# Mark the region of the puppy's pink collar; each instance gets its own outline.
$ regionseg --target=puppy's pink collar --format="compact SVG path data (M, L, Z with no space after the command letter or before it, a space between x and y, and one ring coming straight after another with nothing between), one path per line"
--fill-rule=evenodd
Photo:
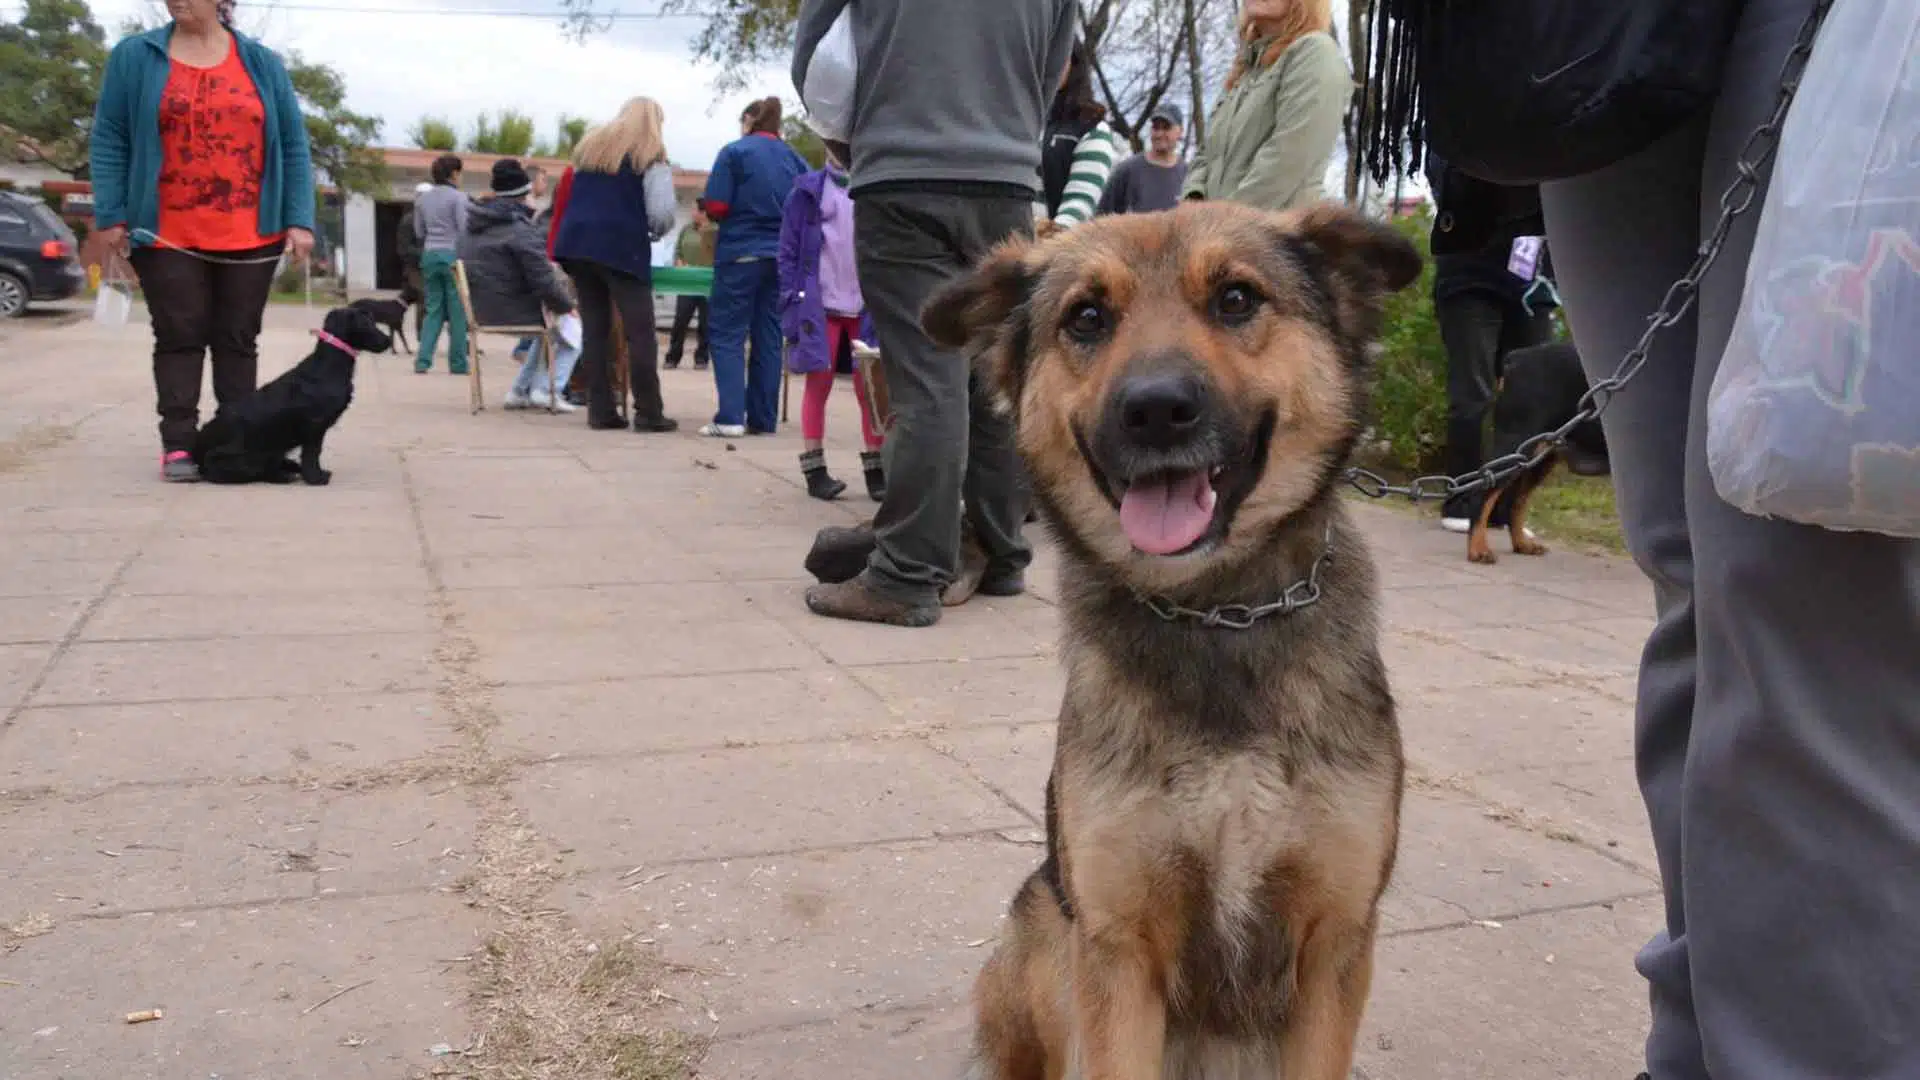
M351 346L341 339L322 329L316 329L312 331L319 340L344 352L351 358L357 358L358 350Z

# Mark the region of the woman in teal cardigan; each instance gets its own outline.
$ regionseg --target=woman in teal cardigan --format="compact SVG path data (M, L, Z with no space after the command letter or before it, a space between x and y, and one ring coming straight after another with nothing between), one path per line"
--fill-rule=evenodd
M307 127L285 66L275 52L230 29L232 0L169 0L172 23L122 40L109 56L91 133L90 164L96 230L117 249L126 244L150 314L163 478L174 482L199 479L189 454L196 433L203 363L210 352L216 400L223 405L252 393L257 379L257 337L281 255L303 261L313 245L314 190Z

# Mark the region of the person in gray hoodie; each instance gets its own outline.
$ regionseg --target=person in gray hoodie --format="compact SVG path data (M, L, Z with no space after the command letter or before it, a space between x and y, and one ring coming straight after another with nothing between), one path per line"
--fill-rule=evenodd
M470 198L458 188L463 163L459 157L446 153L435 160L430 168L434 187L416 197L413 218L414 234L421 244L420 262L425 295L425 313L415 360L415 371L422 374L430 370L442 327L446 326L449 337L448 367L451 373L459 375L467 373L467 329L464 312L456 291L453 274L460 237L466 233Z
M1007 421L974 386L964 357L933 345L919 325L919 310L931 295L1012 234L1030 234L1046 110L1066 68L1079 14L1077 0L995 0L991 3L930 4L888 0L802 0L791 73L795 87L803 89L815 49L841 12L849 9L858 77L850 136L850 194L854 202L858 276L871 314L893 415L885 446L886 493L873 522L874 549L863 572L849 581L811 586L806 598L809 609L824 616L907 626L930 626L941 617L941 591L958 576L963 511L988 560L977 591L998 597L1021 593L1032 550L1021 531L1030 498Z

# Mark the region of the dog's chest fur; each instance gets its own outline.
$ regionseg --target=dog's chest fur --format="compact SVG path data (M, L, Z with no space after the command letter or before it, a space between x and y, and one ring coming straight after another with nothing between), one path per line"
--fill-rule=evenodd
M1400 745L1372 627L1371 569L1348 561L1349 580L1330 580L1321 607L1252 632L1192 629L1180 648L1152 615L1132 624L1122 612L1072 613L1065 654L1069 678L1055 769L1049 855L1076 921L1138 927L1164 937L1170 1053L1183 1046L1207 1058L1260 1059L1291 1010L1300 940L1325 913L1369 910L1377 891L1360 895L1348 882L1377 882L1395 839L1379 825L1398 816ZM1226 642L1209 653L1197 644Z

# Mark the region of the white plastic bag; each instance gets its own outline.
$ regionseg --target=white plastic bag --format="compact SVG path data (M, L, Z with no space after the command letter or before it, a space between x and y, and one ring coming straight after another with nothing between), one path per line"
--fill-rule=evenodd
M109 251L103 258L102 279L96 295L92 319L97 325L110 329L118 329L126 326L129 321L132 303L131 290L118 266L118 257Z
M1708 465L1719 495L1741 511L1834 529L1920 538L1920 3L1836 3L1825 19L1783 130L1733 332L1709 393L1707 440Z
M801 92L802 103L806 110L805 122L824 140L843 143L850 141L857 76L857 66L851 22L853 0L849 1L836 18L818 44L808 64Z
M583 336L582 320L576 312L568 312L559 316L555 325L557 335L563 344L572 349L580 349Z

